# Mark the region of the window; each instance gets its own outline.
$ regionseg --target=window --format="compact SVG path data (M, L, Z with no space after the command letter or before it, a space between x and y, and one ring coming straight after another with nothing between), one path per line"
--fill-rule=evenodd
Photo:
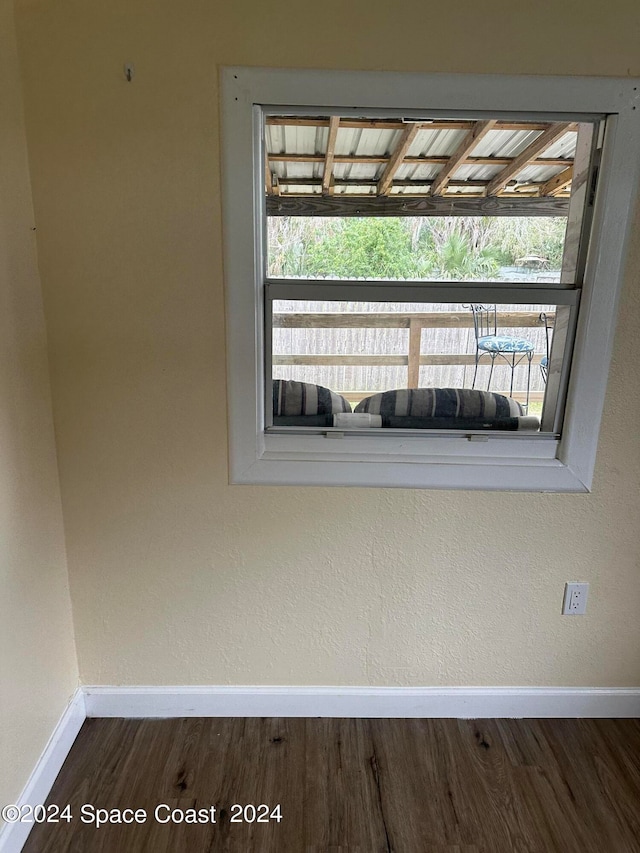
M632 202L639 175L637 80L372 74L238 68L223 71L223 139L225 259L229 375L230 473L232 482L298 484L586 491L591 484ZM286 253L277 248L292 234Z

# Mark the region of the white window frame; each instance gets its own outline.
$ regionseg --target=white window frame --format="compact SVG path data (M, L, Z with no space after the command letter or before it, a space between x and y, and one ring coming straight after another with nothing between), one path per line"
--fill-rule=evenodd
M636 79L345 72L251 68L222 69L222 122L224 256L226 292L230 483L318 485L573 492L590 491L626 253L640 171L640 81ZM602 114L608 116L568 387L561 435L467 434L363 434L358 432L305 434L285 430L276 434L265 431L265 387L264 232L264 169L262 108L276 107L315 110L331 108L342 112L363 110L444 111L552 114L556 120Z

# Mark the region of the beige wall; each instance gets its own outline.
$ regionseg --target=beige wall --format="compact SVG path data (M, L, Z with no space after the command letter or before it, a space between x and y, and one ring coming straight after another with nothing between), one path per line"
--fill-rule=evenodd
M310 4L187 0L21 0L19 26L40 261L48 326L60 468L81 679L86 683L466 684L637 685L640 681L640 574L638 570L640 374L635 366L640 319L639 242L636 236L624 297L594 488L589 497L337 489L233 487L227 485L224 339L217 72L225 64L474 72L640 75L640 7L635 0L525 4L495 0L483 3L366 2ZM563 583L575 579L591 582L589 613L585 619L562 619L559 614ZM123 63L136 63L134 83L124 81Z
M46 357L46 341L37 260L12 7L6 0L0 3L0 279L0 650L0 804L16 800L78 682L72 627Z

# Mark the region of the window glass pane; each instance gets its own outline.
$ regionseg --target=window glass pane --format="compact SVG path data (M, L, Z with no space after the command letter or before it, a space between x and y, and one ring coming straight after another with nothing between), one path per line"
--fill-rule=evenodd
M560 283L566 228L565 217L306 217L272 217L268 218L268 276L273 277L318 278L378 278L469 281L488 282L495 281Z
M352 278L573 283L581 277L578 255L582 216L591 167L595 121L574 122L525 119L403 117L291 116L265 115L264 139L267 228L267 274L271 277L317 278Z
M266 273L270 279L456 282L477 282L477 304L488 298L483 283L580 285L588 237L587 188L594 187L592 167L596 122L523 118L405 117L291 116L265 115ZM570 346L577 312L551 305L487 305L485 310L455 303L306 302L281 300L272 303L271 380L321 386L344 398L344 407L359 407L370 396L399 390L445 388L478 392L489 390L515 403L515 413L538 418L546 432L560 432ZM280 398L274 398L274 426L283 415ZM558 318L555 353L550 353L556 314ZM313 298L320 290L312 285L304 294ZM424 299L436 296L424 287ZM337 286L334 293L352 297ZM549 395L545 390L550 365Z
M552 340L556 306L512 304L473 306L454 303L329 302L295 300L274 300L272 304L273 320L272 343L272 379L322 386L345 398L353 410L367 398L382 392L411 388L439 388L488 390L519 402L523 413L541 419L545 389L547 360ZM280 414L276 403L274 415Z

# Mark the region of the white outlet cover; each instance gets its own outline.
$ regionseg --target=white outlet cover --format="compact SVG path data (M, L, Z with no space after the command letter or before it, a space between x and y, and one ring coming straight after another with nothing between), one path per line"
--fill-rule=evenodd
M565 584L565 588L562 611L562 615L585 615L586 609L589 587L589 583L571 582Z

